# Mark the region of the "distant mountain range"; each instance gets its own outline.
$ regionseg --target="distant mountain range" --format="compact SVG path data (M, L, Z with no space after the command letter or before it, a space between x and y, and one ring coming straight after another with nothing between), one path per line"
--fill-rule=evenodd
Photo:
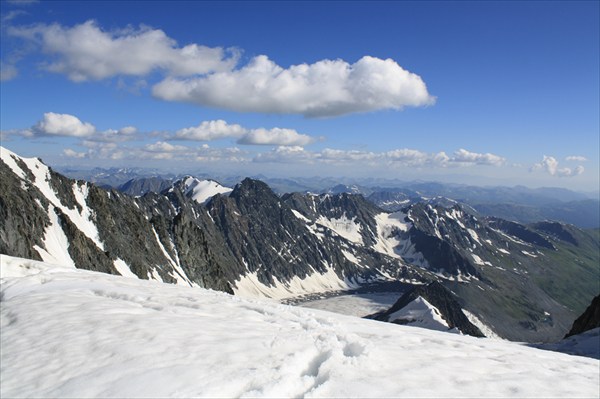
M523 186L507 187L485 187L429 182L406 182L395 180L373 179L362 179L360 183L344 184L334 178L271 178L261 175L251 177L267 183L272 190L280 195L291 192L340 194L341 193L360 194L381 208L390 211L397 211L408 204L424 201L432 201L436 203L451 201L468 205L482 216L494 216L522 223L529 223L547 220L554 220L575 225L582 228L600 228L600 203L598 195L593 196L560 188L528 188ZM150 192L159 193L185 175L162 174L158 171L137 168L127 169L105 169L97 168L85 171L70 168L61 170L67 176L92 182L106 188L116 188L127 194L137 196ZM215 180L228 187L232 187L243 180L245 176L212 176L203 173L193 175L200 180Z
M453 299L451 308L461 307L480 331L490 331L504 338L523 341L552 341L562 337L600 289L600 255L599 232L583 230L572 225L549 221L526 225L500 218L482 216L467 205L446 198L412 199L396 212L385 211L359 194L337 193L310 194L297 192L278 195L263 181L247 178L232 187L210 180L186 176L176 179L157 193L147 187L162 182L149 180L137 186L146 193L139 197L59 175L36 158L23 158L3 148L0 170L0 253L136 278L210 288L248 297L286 298L309 293L353 288L382 281L399 281L415 286L439 282ZM437 309L434 299L422 293L422 298Z

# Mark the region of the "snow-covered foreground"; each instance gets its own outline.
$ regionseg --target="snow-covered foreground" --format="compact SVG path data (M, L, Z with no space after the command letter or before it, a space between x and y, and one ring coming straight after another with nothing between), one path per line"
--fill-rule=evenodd
M600 361L531 348L508 342L482 339L396 325L263 301L242 299L217 292L65 268L1 255L1 352L0 397L23 397L533 397L598 397Z

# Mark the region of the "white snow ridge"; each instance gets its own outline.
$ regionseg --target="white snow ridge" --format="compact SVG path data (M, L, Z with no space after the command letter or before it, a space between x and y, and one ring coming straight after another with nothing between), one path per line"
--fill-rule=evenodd
M213 291L85 271L1 255L1 331L0 396L4 398L25 397L210 397L308 397L598 397L599 382L599 360L542 350L504 341L481 339L277 304L271 301L248 300Z
M185 192L190 198L201 204L206 202L216 194L227 194L233 190L223 186L212 180L200 180L189 176L184 182Z

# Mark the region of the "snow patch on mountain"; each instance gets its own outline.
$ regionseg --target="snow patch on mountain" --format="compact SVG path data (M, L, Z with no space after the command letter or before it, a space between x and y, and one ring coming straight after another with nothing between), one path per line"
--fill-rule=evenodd
M291 210L294 215L295 216L299 219L307 223L310 223L310 220L300 213L299 211L293 209Z
M232 189L221 185L217 182L212 180L202 180L192 177L187 177L184 181L185 195L199 203L202 204L206 202L211 198L217 194L226 194L231 193Z
M50 225L45 229L43 241L44 248L34 245L33 247L38 253L44 262L55 264L58 264L75 268L75 264L68 252L69 242L62 228L54 207L50 206L50 209L47 210L50 221Z
M116 269L119 273L120 275L124 277L138 279L139 277L132 272L129 266L126 262L119 258L117 258L113 263Z
M479 237L477 233L472 229L468 228L467 230L469 234L472 238L475 241L480 245L482 245L479 239Z
M476 326L487 338L502 340L503 339L494 332L491 327L486 324L482 321L474 314L462 308L462 311L472 324Z
M356 258L356 256L348 251L347 251L343 249L341 251L345 258L351 262L355 264L360 266L361 264L358 258Z
M401 212L396 212L394 213L381 213L375 216L375 218L377 229L377 237L376 242L373 246L373 249L389 256L397 258L401 258L397 248L401 242L398 232L407 232L409 228L409 223L404 222L406 215Z
M476 264L481 265L485 265L485 263L479 256L475 254L471 254L471 256Z
M362 226L356 222L356 218L350 219L344 214L339 218L327 218L321 215L316 221L317 223L330 229L342 237L357 244L363 245L363 240L360 233L362 228Z
M273 277L274 281L274 285L267 285L261 282L256 271L245 275L236 280L235 286L233 290L236 296L247 298L263 298L282 299L307 294L320 292L345 290L358 287L359 286L356 282L345 279L341 279L332 268L328 268L325 273L314 272L303 279L295 275L290 281L284 283Z

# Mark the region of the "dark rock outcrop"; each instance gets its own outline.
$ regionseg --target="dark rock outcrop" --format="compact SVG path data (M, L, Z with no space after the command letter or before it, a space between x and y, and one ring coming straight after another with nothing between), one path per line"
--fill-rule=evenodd
M580 334L592 329L600 327L600 295L597 295L592 301L590 305L581 316L576 319L570 331L566 334L565 338L575 335Z

